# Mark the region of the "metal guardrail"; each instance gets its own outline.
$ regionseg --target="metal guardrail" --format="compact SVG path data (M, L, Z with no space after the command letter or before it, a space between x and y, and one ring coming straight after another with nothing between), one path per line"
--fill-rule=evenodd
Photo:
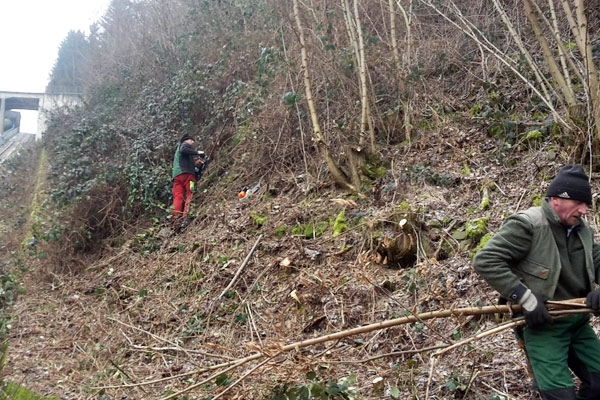
M5 131L4 132L1 136L0 134L0 143L3 143L9 140L15 135L18 133L19 133L19 127L15 127Z

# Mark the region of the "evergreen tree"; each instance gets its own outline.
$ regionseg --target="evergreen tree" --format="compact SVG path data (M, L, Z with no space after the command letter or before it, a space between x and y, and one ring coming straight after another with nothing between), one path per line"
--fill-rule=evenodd
M70 31L60 46L57 59L53 67L49 83L46 89L46 93L81 93L83 85L83 74L85 67L89 46L89 44L84 34L80 31Z

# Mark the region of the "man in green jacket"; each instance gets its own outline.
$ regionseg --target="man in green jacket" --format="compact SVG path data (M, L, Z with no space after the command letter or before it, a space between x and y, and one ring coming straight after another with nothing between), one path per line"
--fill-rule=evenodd
M587 306L595 310L600 309L600 289L594 289L600 278L600 245L594 242L592 230L583 218L592 202L592 194L588 178L581 165L567 165L561 169L548 188L547 196L540 207L534 207L511 216L505 221L501 228L476 255L473 262L474 269L507 300L521 305L526 323L522 333L526 352L537 385L543 400L600 400L600 341L589 324L590 314L580 314L552 319L544 303L547 300L563 300L586 297ZM581 384L577 392L571 371L579 377Z
M172 222L176 223L179 217L187 218L190 205L196 182L195 171L195 160L199 157L204 158L204 152L196 150L194 146L195 142L194 138L185 133L180 139L174 157L172 173L173 186L172 189L173 199Z

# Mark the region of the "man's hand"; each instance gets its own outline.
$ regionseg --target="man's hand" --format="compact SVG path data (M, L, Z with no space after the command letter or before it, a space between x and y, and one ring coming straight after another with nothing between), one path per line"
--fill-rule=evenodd
M543 329L546 323L552 322L552 318L549 313L544 303L544 299L530 292L530 296L536 301L528 300L529 305L534 304L536 305L532 308L528 309L522 304L523 311L527 327L535 330L539 330Z
M589 308L596 310L600 309L600 289L596 289L588 293L588 294L586 298L586 306Z
M544 304L545 300L540 296L535 295L531 290L524 285L520 284L513 292L509 298L521 305L526 323L526 327L536 330L541 330L546 323L552 322L552 318ZM599 295L599 302L600 300L600 293Z

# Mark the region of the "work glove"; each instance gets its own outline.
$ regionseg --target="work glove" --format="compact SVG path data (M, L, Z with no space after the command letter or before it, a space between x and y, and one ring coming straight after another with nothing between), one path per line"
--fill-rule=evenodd
M203 157L205 156L205 152L203 151L199 151L201 150L197 151L197 154Z
M589 308L596 310L600 309L600 289L596 289L592 291L586 296L586 306Z
M541 330L546 323L552 322L552 318L549 313L544 303L545 299L541 296L536 295L528 288L522 284L521 284L515 288L510 296L511 301L521 304L527 327L534 330Z

